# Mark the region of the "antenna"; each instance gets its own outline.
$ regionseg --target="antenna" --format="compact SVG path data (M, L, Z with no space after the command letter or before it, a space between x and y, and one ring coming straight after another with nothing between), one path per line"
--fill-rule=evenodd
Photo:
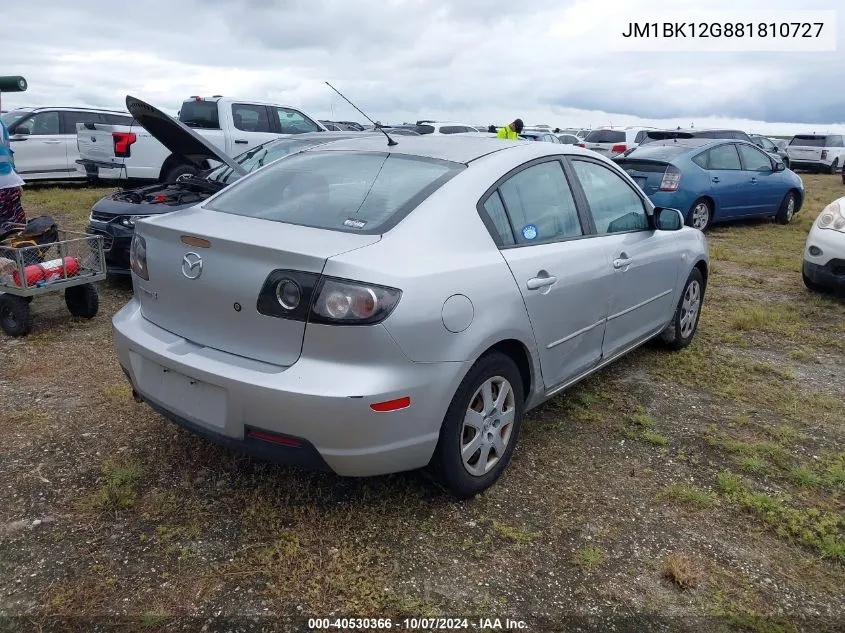
M399 143L392 139L384 129L356 106L338 90L327 81L325 81L326 84L361 114L380 131L385 135L388 140L388 146L394 146Z

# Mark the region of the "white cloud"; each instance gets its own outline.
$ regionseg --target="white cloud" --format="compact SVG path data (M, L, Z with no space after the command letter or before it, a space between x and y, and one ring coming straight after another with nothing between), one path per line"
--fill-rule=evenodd
M667 4L653 0L524 0L518 3L507 0L277 0L154 0L117 6L109 0L88 0L70 5L58 0L26 0L26 13L39 20L19 21L4 30L3 72L27 76L29 92L3 95L3 108L25 105L74 104L120 107L127 92L174 112L188 96L217 94L277 101L299 106L322 118L362 118L323 84L328 79L374 118L390 122L442 117L478 124L499 123L516 118L562 126L644 123L656 125L728 125L768 133L845 129L845 94L835 87L845 85L843 53L629 53L607 51L609 16L634 12L644 20L659 20ZM796 8L790 0L754 0L742 6L757 11L761 21L772 11ZM737 3L723 0L673 2L673 9L702 8L725 12ZM5 14L22 15L24 0L12 0ZM804 0L806 9L830 9L829 1Z

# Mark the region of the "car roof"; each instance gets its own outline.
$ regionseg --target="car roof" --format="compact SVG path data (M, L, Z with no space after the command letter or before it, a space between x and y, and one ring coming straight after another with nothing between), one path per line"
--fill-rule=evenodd
M76 111L118 114L127 116L131 116L128 112L119 110L78 106L36 106L34 107L27 107L17 108L14 110L23 110L33 112L37 112L47 110Z
M693 137L693 138L661 139L637 147L634 151L645 150L646 148L667 146L680 147L685 147L691 149L728 142L737 142L733 139L714 139Z
M396 146L388 147L385 137L369 136L365 138L353 138L339 141L328 146L322 145L309 150L386 152L411 156L443 160L465 164L487 155L513 147L534 144L529 141L505 141L480 135L460 135L456 134L436 137L426 135L401 137ZM550 146L557 147L556 143Z

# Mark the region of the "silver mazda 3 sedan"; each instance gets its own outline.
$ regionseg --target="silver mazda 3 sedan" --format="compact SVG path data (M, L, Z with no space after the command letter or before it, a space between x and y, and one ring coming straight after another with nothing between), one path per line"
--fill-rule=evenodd
M301 152L254 172L195 207L137 222L131 257L135 298L114 316L116 350L137 398L192 432L263 457L346 476L367 476L427 467L458 497L473 496L496 482L512 456L525 412L655 336L673 350L687 346L696 332L710 263L703 233L685 226L678 210L654 208L632 179L608 159L570 145L464 137L402 137L394 147L379 137L334 142Z

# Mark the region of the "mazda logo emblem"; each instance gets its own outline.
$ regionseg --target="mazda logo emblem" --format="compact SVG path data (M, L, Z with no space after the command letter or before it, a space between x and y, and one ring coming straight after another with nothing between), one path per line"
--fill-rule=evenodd
M193 252L189 252L182 257L182 274L187 278L192 280L197 278L201 275L203 263L201 256Z

